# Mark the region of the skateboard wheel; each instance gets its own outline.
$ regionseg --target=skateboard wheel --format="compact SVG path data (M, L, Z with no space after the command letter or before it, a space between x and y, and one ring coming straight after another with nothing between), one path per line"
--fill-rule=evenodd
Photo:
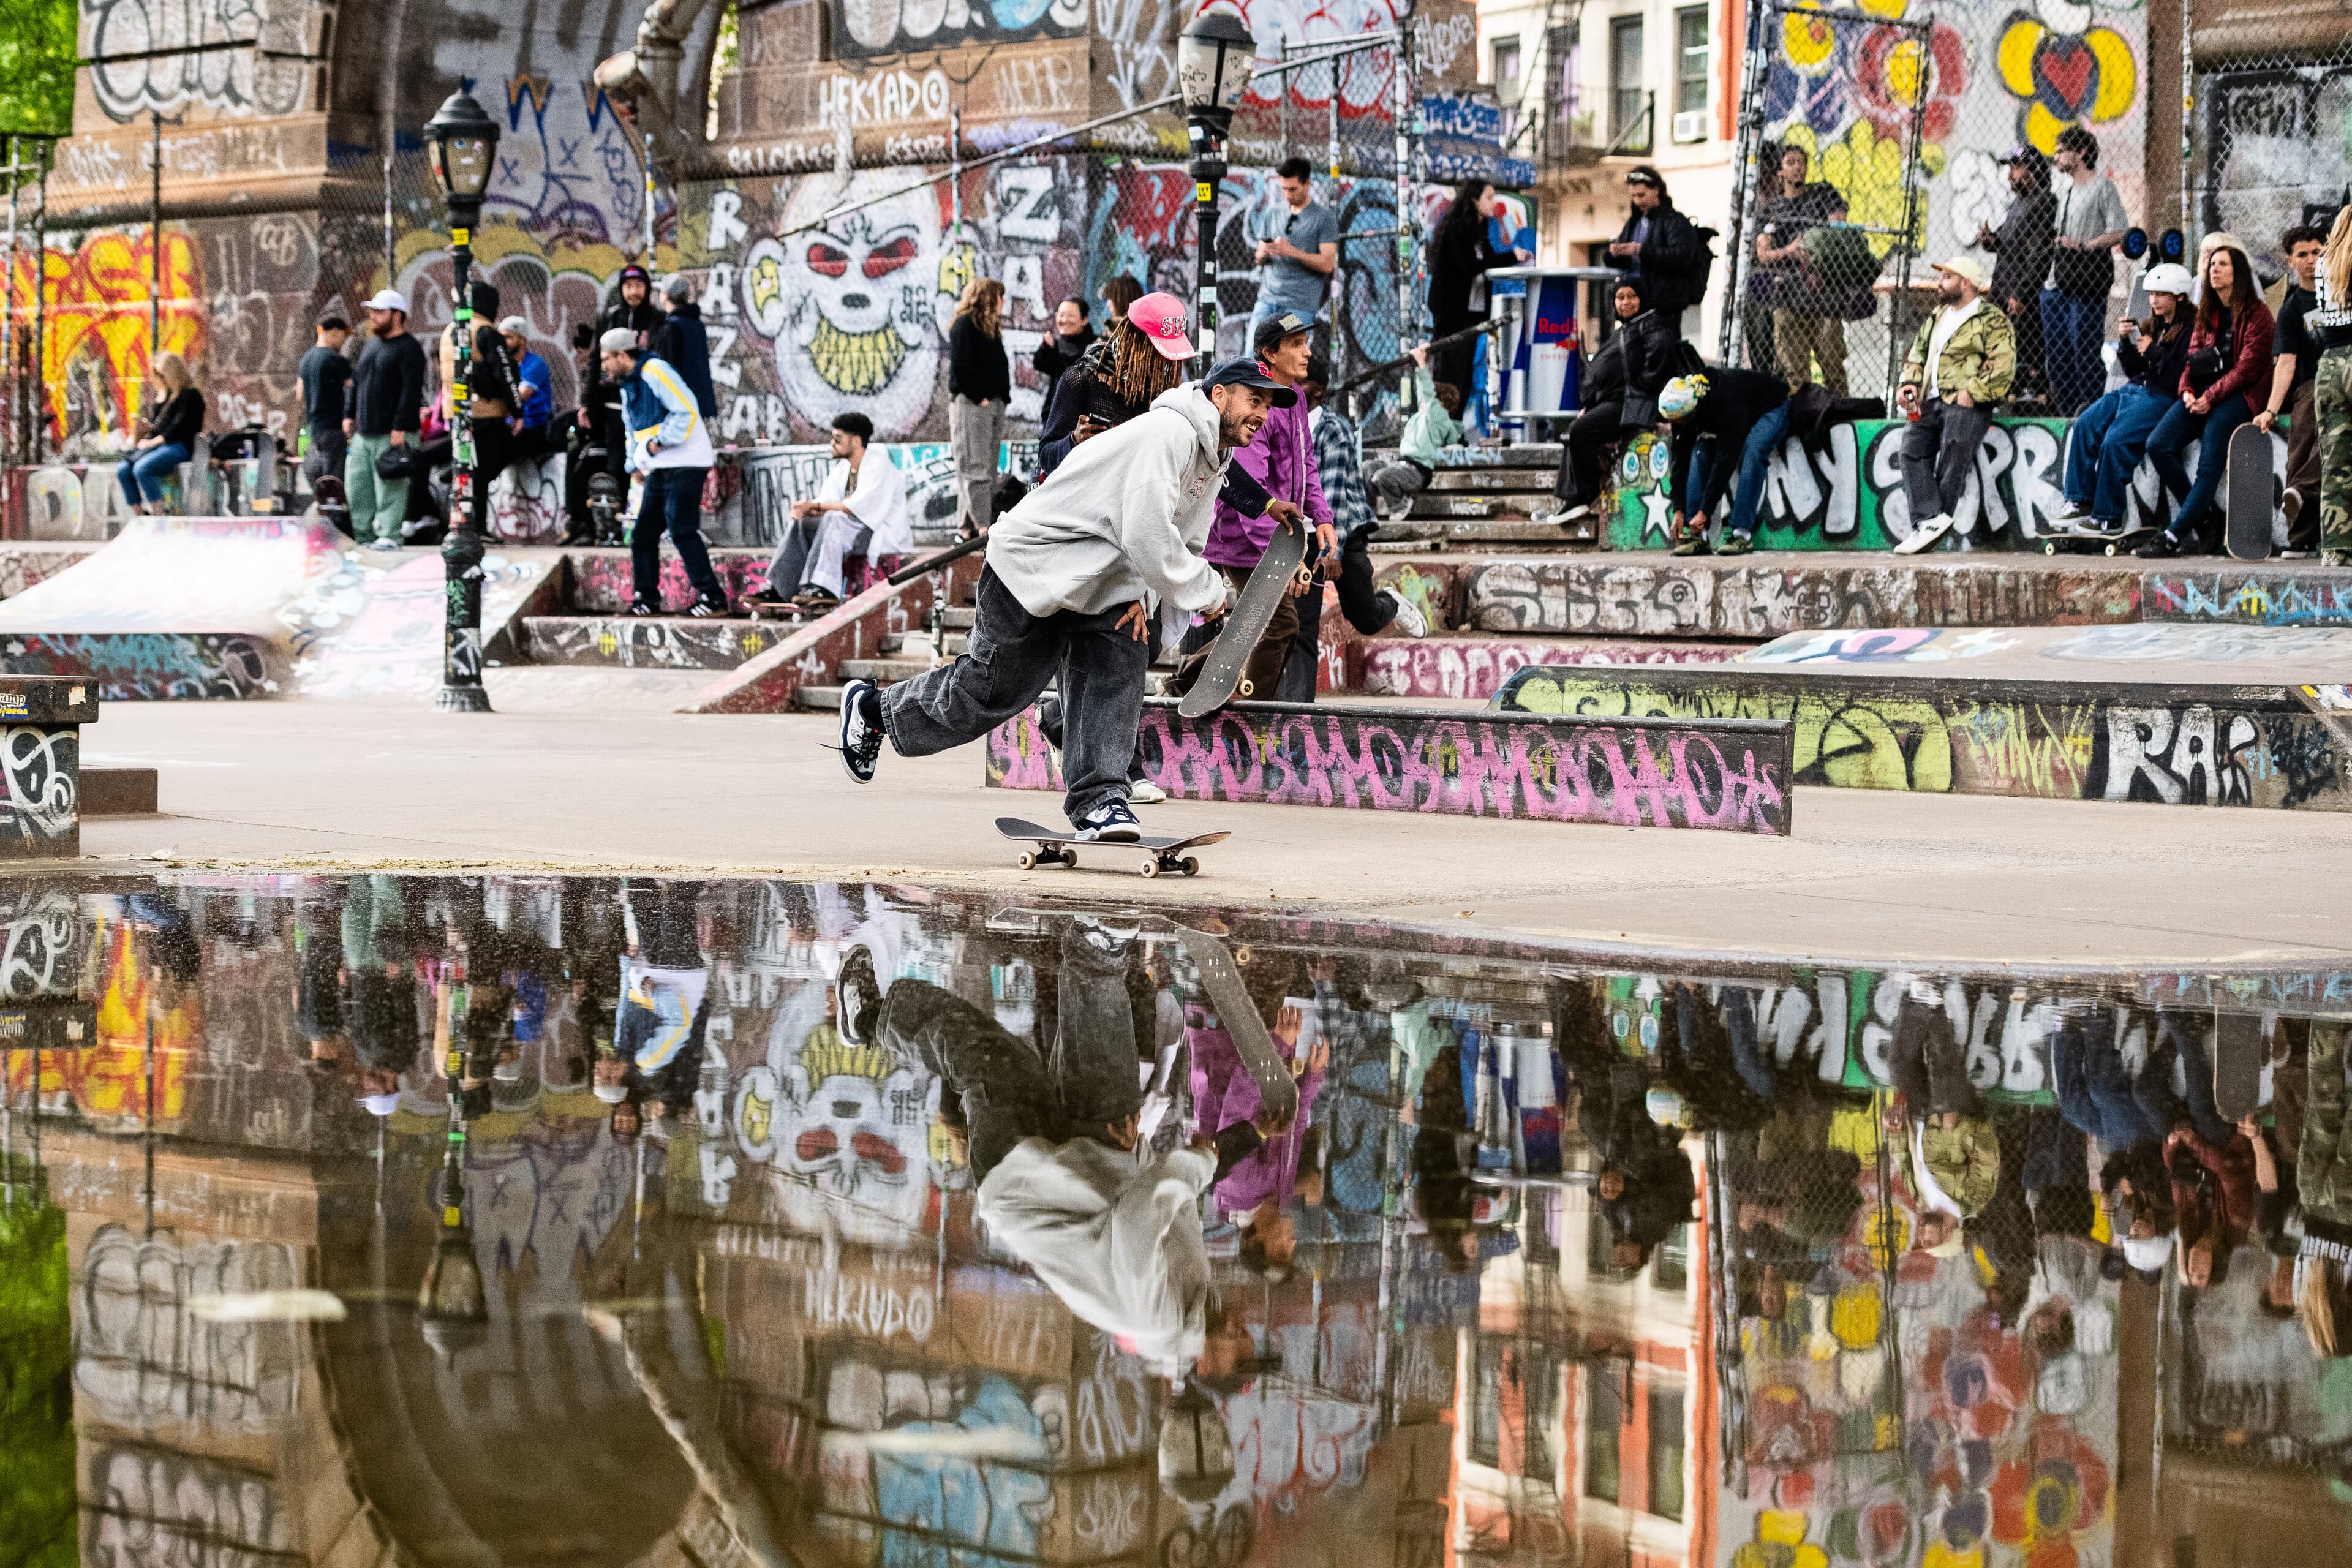
M1200 869L1200 863L1196 857L1186 856L1181 862L1181 868L1184 875L1189 877L1197 875Z
M2104 548L2103 552L2105 556L2112 558L2119 554L2119 547L2116 543L2109 542Z
M1060 863L1066 868L1076 868L1078 863L1074 850L1064 849L1059 856Z
M1254 683L1246 679L1243 679L1236 687L1236 693L1239 697L1246 699L1254 695Z
M1017 868L1024 871L1034 868L1037 863L1037 855L1033 851L1024 851L1017 856L1016 862Z
M2042 552L2046 556L2054 557L2059 552L2058 544L2053 539L2043 542ZM2108 553L2113 553L2111 548Z
M1147 879L1156 879L1160 873L1162 863L1154 856L1143 861L1140 867L1140 874Z

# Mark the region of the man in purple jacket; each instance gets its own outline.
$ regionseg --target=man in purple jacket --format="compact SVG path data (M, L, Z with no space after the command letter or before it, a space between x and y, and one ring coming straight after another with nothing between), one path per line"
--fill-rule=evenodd
M1332 515L1320 483L1307 404L1303 396L1289 408L1274 411L1251 444L1234 452L1233 468L1247 472L1271 497L1261 516L1245 516L1221 496L1202 555L1226 576L1235 596L1263 557L1276 523L1303 516L1313 530L1306 563L1338 548ZM1312 355L1313 322L1286 310L1264 321L1254 341L1258 360L1270 380L1295 388L1305 377ZM1303 590L1294 584L1292 594L1277 608L1245 667L1244 678L1261 697L1273 694L1299 627L1296 600ZM1181 694L1197 679L1220 626L1196 626L1184 641L1182 659L1170 688Z

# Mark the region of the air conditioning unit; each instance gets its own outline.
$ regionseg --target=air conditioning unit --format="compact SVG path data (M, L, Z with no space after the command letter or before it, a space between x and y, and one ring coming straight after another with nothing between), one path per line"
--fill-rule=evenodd
M1672 117L1671 129L1672 141L1678 143L1695 142L1707 140L1706 110L1675 112Z

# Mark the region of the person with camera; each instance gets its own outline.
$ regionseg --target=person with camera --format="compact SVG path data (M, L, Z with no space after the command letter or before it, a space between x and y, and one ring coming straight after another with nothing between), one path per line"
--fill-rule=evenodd
M2053 521L2060 529L2095 525L2108 532L2120 532L2128 505L2129 487L2157 426L2175 403L2188 355L2192 281L2187 268L2169 262L2148 269L2144 280L2151 314L2145 322L2123 321L2116 341L2117 363L2128 380L2125 385L2103 395L2077 416L2069 432L2063 488L2070 507Z
M370 541L370 548L390 552L401 547L409 499L409 453L420 428L426 365L423 347L407 330L408 300L396 290L386 288L366 301L373 335L352 369L350 412L342 426L350 441L343 473L353 537Z
M2245 250L2233 244L2215 247L2206 258L2203 290L2189 333L2186 362L2174 405L2161 418L2149 437L2147 456L2155 465L2168 495L2183 497L2168 528L2153 534L2135 550L2137 557L2162 559L2190 552L2210 553L2216 547L2206 526L2223 472L2230 436L2254 417L2254 403L2269 387L2273 363L2275 326ZM2201 442L2198 472L2192 484L2182 458L2190 442Z

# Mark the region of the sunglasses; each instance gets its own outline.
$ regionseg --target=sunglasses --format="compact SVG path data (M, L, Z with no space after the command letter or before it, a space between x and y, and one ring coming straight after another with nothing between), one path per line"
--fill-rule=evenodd
M1645 176L1628 175L1623 183L1630 187L1657 188L1657 182Z

